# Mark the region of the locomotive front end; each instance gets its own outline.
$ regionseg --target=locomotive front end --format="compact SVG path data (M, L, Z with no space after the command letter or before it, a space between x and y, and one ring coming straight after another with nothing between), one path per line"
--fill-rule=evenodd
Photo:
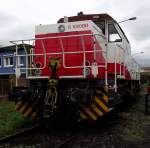
M70 124L86 120L91 121L95 121L112 110L115 101L121 99L120 97L125 87L131 84L132 80L136 81L132 84L137 84L137 72L134 75L136 78L132 78L131 72L125 62L125 57L130 55L124 50L130 50L125 48L129 47L128 41L120 29L116 21L107 14L85 15L81 13L77 16L67 18L67 17L60 19L57 24L36 26L35 33L35 39L29 40L22 40L21 42L26 54L26 76L30 82L29 87L16 104L16 109L20 111L25 117L31 117L36 120L44 122L45 125L50 125L56 123L68 123ZM119 30L121 35L119 35L120 39L110 40L114 34L119 33ZM30 45L32 41L32 48L28 48L26 43L27 41ZM16 54L18 49L16 45Z

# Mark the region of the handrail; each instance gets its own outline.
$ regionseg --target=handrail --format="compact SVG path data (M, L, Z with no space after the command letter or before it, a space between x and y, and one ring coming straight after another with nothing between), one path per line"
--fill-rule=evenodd
M66 68L84 68L84 77L86 77L86 76L85 72L86 68L92 67L92 65L86 65L86 53L93 53L94 57L94 61L96 58L96 53L98 52L102 52L106 54L107 54L107 51L105 50L100 50L96 49L96 37L104 37L103 35L99 34L81 34L77 35L68 35L64 36L48 37L41 38L29 39L23 40L9 41L12 43L19 46L19 42L22 42L23 46L25 50L26 55L20 55L22 54L16 55L14 56L18 57L21 56L25 56L26 58L26 67L20 67L20 69L33 70L40 70L45 68L46 66L46 57L49 55L62 55L63 67ZM71 37L80 37L81 45L83 50L79 51L65 51L62 39L64 38L68 38ZM79 66L66 66L65 61L65 54L80 54L78 53L83 53L83 65ZM31 53L29 55L25 46L25 42L28 41L38 41L36 40L40 40L42 45L43 53L39 53L37 54ZM47 53L44 44L44 40L46 40L47 39L58 39L61 47L61 52L51 52ZM42 67L30 67L28 61L28 57L31 56L44 56L44 63ZM94 44L94 49L92 50L86 50L85 48L85 44L84 37L87 36L93 36ZM107 67L107 55L104 63L106 64L102 65L97 65L97 67L102 67L106 69Z
M84 40L82 36L81 37L81 43L83 50L83 69L84 67L83 71L84 79L86 76L86 68L85 70L86 62L86 58L85 49Z
M65 54L75 54L84 53L83 51L79 51L75 52L62 52ZM46 55L60 55L63 53L61 52L55 52L57 53L53 52L51 53L46 53ZM65 64L63 64L64 68L83 68L83 66L79 66L73 67L75 66L70 67L72 66L65 66ZM30 68L20 67L20 69L45 69L43 67L39 68ZM45 54L29 54L26 56L33 56L31 55L38 56L42 56ZM95 52L104 52L104 50L95 50ZM90 53L94 52L92 51L85 51L85 53ZM26 55L22 55L20 54L16 56L21 57L22 57ZM87 67L92 67L90 66L84 66ZM97 67L103 67L101 66L103 65L99 66Z
M124 79L125 77L125 61L126 53L126 49L121 46L118 44L116 44L117 48L118 46L120 50L121 49L124 55L123 57L125 57L121 59L123 59L123 67L124 65L123 70L124 71L121 71L122 69L122 62L120 60L120 76L121 78L121 73L123 72Z
M31 40L29 41L40 40L50 39L53 38L53 39L60 38L64 38L73 37L86 36L94 36L92 35L97 36L106 37L104 35L98 34L94 34L90 33L92 34L84 34L72 35L60 36L52 37L48 37L36 38L28 39L20 40L16 40L10 41L10 43L15 44L16 44L16 42L28 41Z

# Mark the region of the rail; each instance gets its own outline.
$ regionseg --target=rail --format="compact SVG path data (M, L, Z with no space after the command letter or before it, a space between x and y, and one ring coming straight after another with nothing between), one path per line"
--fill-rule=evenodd
M70 135L69 138L68 138L64 141L56 146L54 147L57 148L65 148L69 142L73 141L78 135L79 134L72 134L74 135Z
M8 135L0 139L0 144L7 142L10 140L11 140L22 135L24 135L28 133L33 132L35 129L35 131L41 126L37 125L34 125L34 126L26 128L20 130L15 133Z

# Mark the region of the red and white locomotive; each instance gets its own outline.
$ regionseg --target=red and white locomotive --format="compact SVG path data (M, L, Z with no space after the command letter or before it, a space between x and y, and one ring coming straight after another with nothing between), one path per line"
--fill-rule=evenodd
M39 25L35 27L35 39L27 40L22 40L23 46L26 51L26 77L30 80L30 84L27 95L25 95L16 103L16 109L20 110L25 117L29 116L41 118L45 121L75 121L89 120L91 121L96 120L113 109L119 102L129 99L126 94L132 94L139 86L140 74L140 70L139 66L131 56L131 51L130 44L125 34L117 22L112 17L107 14L90 14L86 15L81 12L76 16L60 18L57 24L45 25ZM28 41L33 42L32 48L27 48L25 43ZM21 41L15 41L13 43L17 44Z

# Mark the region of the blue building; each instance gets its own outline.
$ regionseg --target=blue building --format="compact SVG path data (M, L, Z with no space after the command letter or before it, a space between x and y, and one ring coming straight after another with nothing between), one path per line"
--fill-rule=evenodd
M15 76L16 58L15 54L16 50L16 47L14 46L5 46L0 48L0 97L2 97L7 96L10 90L14 85L15 87ZM27 81L25 77L25 70L21 69L20 73L22 74L18 80L18 86L27 86ZM22 67L26 67L26 60L25 56L19 56L18 59L18 66L22 68ZM18 49L18 54L21 55L25 55L25 51L22 45L20 45Z

